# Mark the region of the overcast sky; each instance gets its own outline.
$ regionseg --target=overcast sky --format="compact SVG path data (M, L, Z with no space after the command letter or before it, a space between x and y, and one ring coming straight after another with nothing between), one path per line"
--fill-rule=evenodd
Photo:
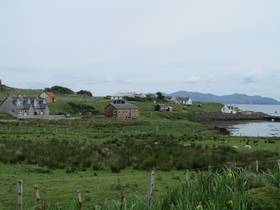
M136 91L151 92L159 90L169 93L178 90L209 92L221 95L238 92L253 95L257 94L280 99L280 0L136 0L0 0L0 77L7 85L25 88L42 88L57 84L67 86L75 90L84 89L89 89L96 95L112 94L122 91Z

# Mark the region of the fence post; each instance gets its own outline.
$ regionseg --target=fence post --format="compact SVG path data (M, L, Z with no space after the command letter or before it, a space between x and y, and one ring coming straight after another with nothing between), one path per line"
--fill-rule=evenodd
M280 160L277 161L279 170L280 170Z
M22 202L23 186L23 182L22 180L18 180L17 183L17 208L15 209L20 210L22 210Z
M43 210L44 206L43 208L43 202L41 201L39 192L38 185L34 185L35 192L36 202L36 209L39 210Z
M155 172L156 171L152 170L149 175L148 184L147 200L147 208L150 209L151 209L152 205L152 198L153 194L154 180Z
M212 166L210 165L208 165L208 172L211 172Z
M123 186L120 193L120 210L124 209L125 205L125 198Z
M257 159L256 164L256 172L259 172L259 161Z
M189 175L189 170L186 170L185 173L185 177L186 183L188 183L190 178Z
M82 209L83 207L82 199L81 194L78 190L77 192L77 200L79 209Z

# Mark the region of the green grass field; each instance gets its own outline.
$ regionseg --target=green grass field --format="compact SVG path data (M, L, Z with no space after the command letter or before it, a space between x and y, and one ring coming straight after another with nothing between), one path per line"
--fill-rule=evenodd
M60 95L57 102L49 104L51 113L63 112L81 118L72 120L68 119L55 121L37 120L15 120L5 113L0 113L0 166L0 209L14 209L16 180L23 179L25 188L26 205L30 205L34 200L33 184L38 184L41 190L42 197L52 203L56 203L65 205L73 202L76 190L80 190L87 200L92 204L103 204L119 198L119 187L124 184L128 200L143 200L146 192L147 182L147 171L154 167L157 169L156 188L155 195L159 200L171 190L181 186L185 179L184 172L187 169L207 168L208 166L223 165L235 162L240 165L252 170L256 160L263 161L259 167L263 170L274 167L276 163L268 161L280 159L280 138L264 138L232 137L222 135L208 125L195 119L197 113L206 112L217 112L222 108L220 104L203 103L199 106L186 107L179 105L174 105L174 113L163 113L155 112L153 102L134 102L138 105L140 112L140 118L134 121L121 121L108 119L103 116L104 107L108 104L109 100L73 95ZM91 115L82 115L68 102L73 102L86 108L91 107L97 111ZM249 143L253 148L249 151L243 147ZM25 91L30 94L37 95L40 91ZM2 92L1 97L6 97ZM195 209L192 205L189 209ZM237 145L238 149L232 147ZM112 171L121 173L112 173Z
M46 206L53 206L46 209L50 210L59 209L64 210L79 209L75 207L76 199L76 193L79 189L81 193L84 205L84 209L91 209L95 206L98 209L120 209L120 199L121 191L124 192L126 207L125 209L145 209L148 178L148 173L144 171L126 170L118 174L113 174L107 171L90 171L78 172L74 174L66 174L61 170L55 170L49 173L41 172L33 166L13 165L0 165L1 168L0 209L11 210L15 209L16 201L16 183L18 179L23 180L23 209L28 210L34 209L35 203L35 195L34 186L38 185L41 199L44 200ZM237 169L230 169L213 172L196 172L170 171L168 172L156 171L153 198L153 209L157 210L161 209L166 210L172 209L177 210L205 209L210 210L214 209L257 210L261 209L266 210L277 210L280 205L279 201L280 191L280 182L279 184L280 172L276 167L275 170L257 174L249 171L244 171Z
M42 198L51 203L63 204L72 203L76 198L76 191L79 190L88 203L97 205L114 200L118 200L120 196L120 188L124 185L127 199L135 199L136 196L144 200L147 188L148 173L144 171L126 170L118 174L114 174L108 171L96 171L90 170L83 172L79 172L70 174L66 174L64 170L55 170L48 173L43 173L37 172L35 167L20 165L6 165L0 164L1 171L0 176L1 183L0 196L0 209L10 210L14 209L15 201L16 181L20 179L24 180L24 196L25 204L28 205L34 200L34 185L37 184L40 190L40 194ZM156 179L155 195L157 199L168 192L168 190L180 185L184 179L184 171L171 171L169 172L158 172Z

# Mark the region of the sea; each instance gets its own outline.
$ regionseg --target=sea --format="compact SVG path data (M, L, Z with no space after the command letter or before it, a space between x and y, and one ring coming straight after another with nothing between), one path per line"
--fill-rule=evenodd
M280 137L280 122L248 122L246 123L241 123L230 126L229 129L232 136L238 136L259 137ZM280 105L266 105L244 104L236 104L233 106L237 107L243 111L263 112L272 116L280 116Z

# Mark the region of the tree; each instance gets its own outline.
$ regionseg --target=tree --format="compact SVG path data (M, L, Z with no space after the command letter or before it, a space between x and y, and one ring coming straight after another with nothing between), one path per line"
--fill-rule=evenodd
M77 92L77 94L82 95L88 96L92 97L94 95L89 91L85 90L81 90Z
M50 88L47 88L44 90L53 92L55 93L58 94L74 94L74 91L68 88L60 86L54 86Z
M163 101L164 101L165 97L161 92L157 92L156 95L157 95L157 99Z
M158 104L156 104L154 108L156 112L157 111L160 111L161 106Z

